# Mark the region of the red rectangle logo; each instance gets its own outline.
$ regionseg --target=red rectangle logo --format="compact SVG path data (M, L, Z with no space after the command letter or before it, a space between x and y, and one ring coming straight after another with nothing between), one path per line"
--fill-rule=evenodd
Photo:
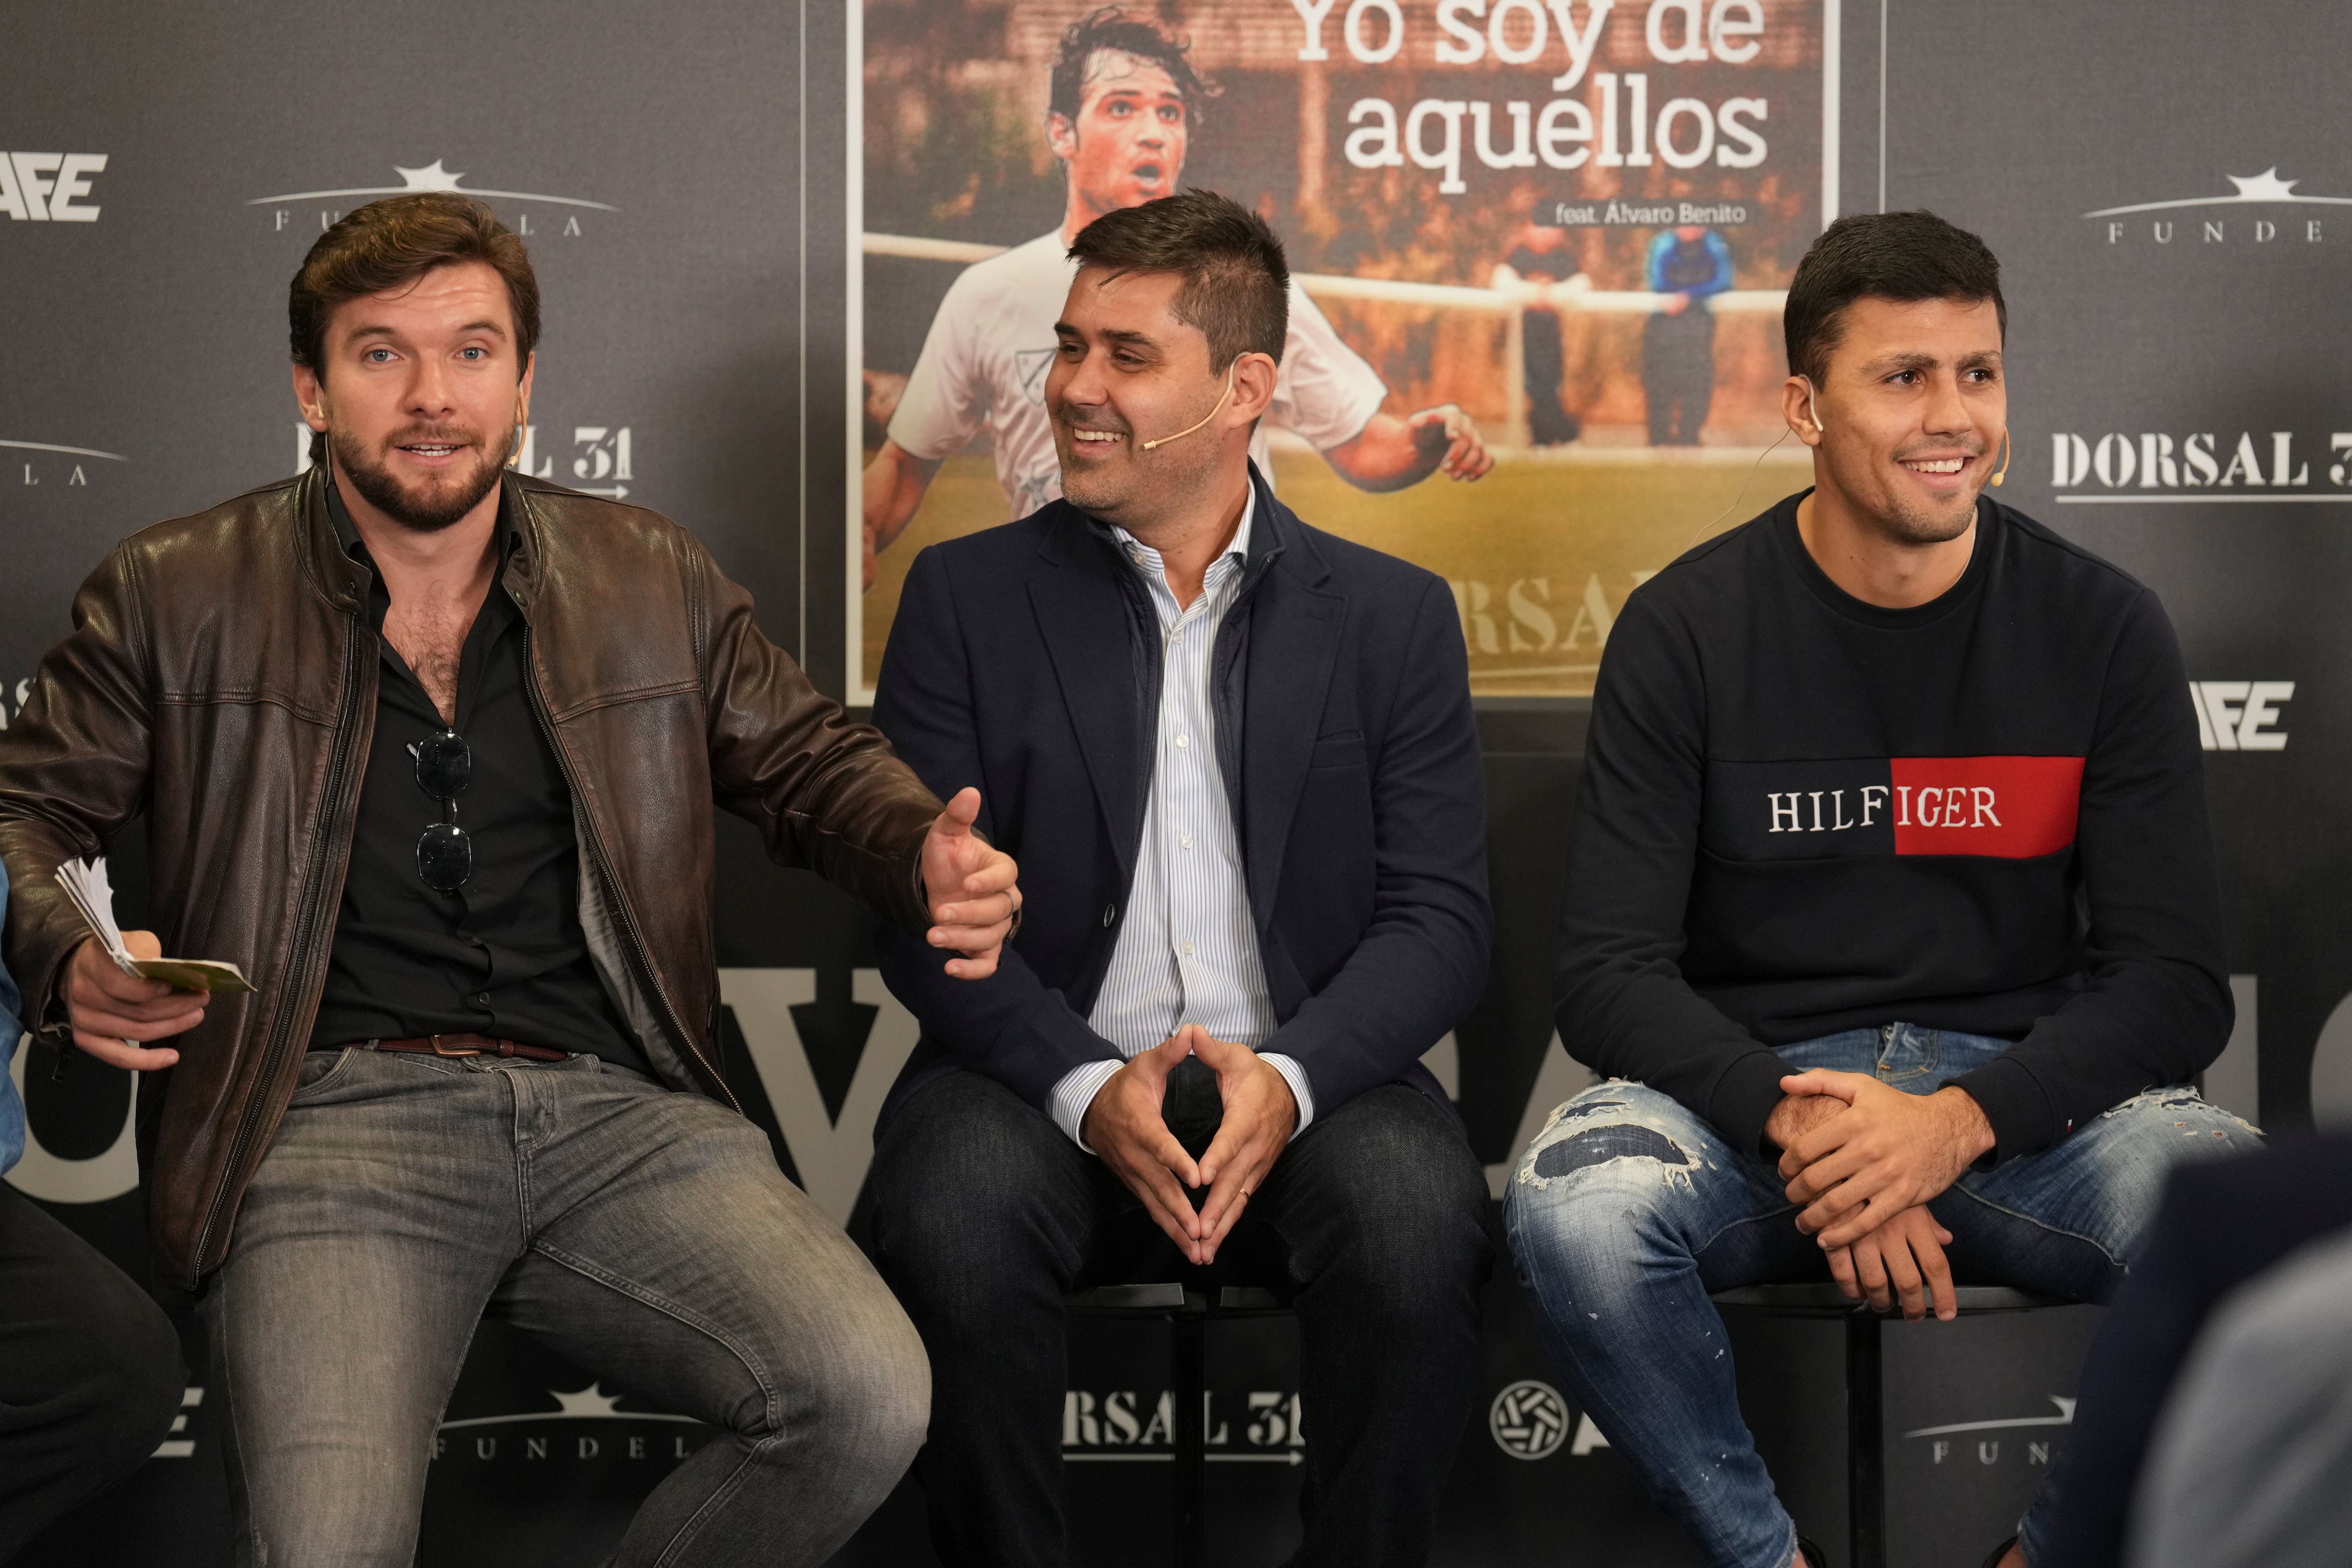
M2084 758L2078 757L1997 756L1967 758L1897 758L1891 760L1895 852L1899 855L1969 855L2033 859L2061 851L2074 842Z

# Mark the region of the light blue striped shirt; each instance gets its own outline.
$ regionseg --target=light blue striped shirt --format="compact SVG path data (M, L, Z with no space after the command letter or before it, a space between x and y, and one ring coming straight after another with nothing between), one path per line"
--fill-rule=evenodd
M1188 608L1178 606L1160 554L1121 529L1112 530L1150 591L1162 635L1162 677L1150 796L1126 915L1088 1025L1129 1059L1166 1041L1185 1023L1199 1024L1215 1038L1258 1049L1278 1027L1255 938L1234 813L1218 762L1213 696L1213 645L1219 624L1240 591L1255 511L1254 486L1233 540L1205 573L1203 591ZM1073 1070L1055 1085L1051 1103L1056 1124L1079 1145L1084 1114L1118 1064L1097 1061ZM1263 1059L1284 1075L1297 1103L1297 1132L1305 1131L1313 1115L1313 1098L1303 1068L1287 1054L1266 1053Z

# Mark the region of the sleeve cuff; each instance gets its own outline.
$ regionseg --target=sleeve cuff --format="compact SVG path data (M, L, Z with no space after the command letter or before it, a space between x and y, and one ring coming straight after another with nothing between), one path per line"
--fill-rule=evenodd
M1095 1153L1081 1137L1084 1117L1097 1093L1124 1063L1120 1061L1105 1060L1086 1062L1073 1069L1055 1084L1048 1100L1051 1114L1056 1125L1080 1148L1090 1155Z
M901 851L908 863L908 873L904 883L905 902L895 914L898 924L919 941L924 941L932 923L923 863L923 854L931 825L927 822L912 838L907 849Z
M1261 1052L1261 1060L1276 1068L1284 1077L1291 1089L1297 1106L1297 1120L1292 1134L1293 1139L1307 1130L1315 1114L1315 1102L1304 1068L1295 1058L1284 1053Z
M1774 1108L1784 1095L1779 1082L1793 1070L1772 1051L1759 1049L1736 1059L1717 1080L1706 1108L1707 1118L1735 1148L1766 1157L1765 1127Z
M2063 1124L2046 1091L2031 1070L2010 1055L2003 1055L1968 1073L1944 1082L1943 1087L1959 1087L1978 1103L1996 1138L1994 1149L1979 1162L1978 1168L1987 1170L2018 1156L2037 1153L2053 1145L2074 1129L2070 1122Z

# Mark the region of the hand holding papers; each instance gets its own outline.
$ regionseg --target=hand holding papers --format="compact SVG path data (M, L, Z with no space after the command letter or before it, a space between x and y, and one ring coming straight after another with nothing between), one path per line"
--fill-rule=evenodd
M253 990L236 964L162 958L157 939L148 931L121 932L116 923L103 860L61 865L56 876L93 935L74 948L59 985L77 1047L110 1065L142 1072L176 1064L180 1052L168 1042L201 1024L214 990Z
M112 894L103 856L88 861L69 860L58 867L55 877L90 928L99 944L126 975L163 982L184 991L249 992L255 989L235 963L208 960L134 957L127 948L112 911Z

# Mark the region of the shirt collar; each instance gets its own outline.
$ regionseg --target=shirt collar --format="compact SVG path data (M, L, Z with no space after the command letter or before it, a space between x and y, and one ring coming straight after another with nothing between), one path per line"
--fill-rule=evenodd
M1210 565L1213 571L1218 564L1229 560L1245 564L1248 556L1256 499L1256 486L1254 481L1248 487L1244 509L1233 538L1225 549ZM1116 524L1109 524L1110 531L1125 554L1133 561L1138 552L1149 559L1138 563L1139 569L1148 573L1164 570L1158 552Z

